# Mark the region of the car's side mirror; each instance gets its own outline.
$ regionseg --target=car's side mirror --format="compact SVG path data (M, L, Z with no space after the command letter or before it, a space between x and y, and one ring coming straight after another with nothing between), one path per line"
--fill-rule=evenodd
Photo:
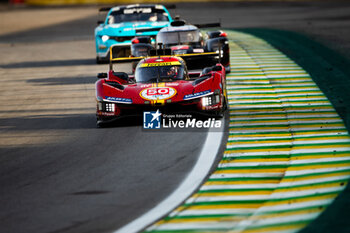
M123 72L113 72L113 76L117 77L125 81L128 81L129 78L127 73Z
M97 76L98 79L102 79L107 78L107 73L98 73Z
M220 66L214 66L212 69L212 71L222 71L222 67Z
M98 21L97 22L98 26L99 25L104 23L104 21L100 20Z
M212 67L206 67L202 70L201 75L203 75L207 74L212 71Z

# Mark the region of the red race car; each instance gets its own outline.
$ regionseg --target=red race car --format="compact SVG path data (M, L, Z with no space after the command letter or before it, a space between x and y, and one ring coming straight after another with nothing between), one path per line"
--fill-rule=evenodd
M192 112L204 114L212 116L222 116L226 107L225 68L220 64L206 68L200 73L189 73L183 59L176 56L157 56L142 59L137 65L134 76L129 76L123 72L114 72L112 64L109 72L97 74L99 79L96 83L97 117L97 125L99 126L125 116L142 115L144 111L154 111L158 110L163 113L177 113Z

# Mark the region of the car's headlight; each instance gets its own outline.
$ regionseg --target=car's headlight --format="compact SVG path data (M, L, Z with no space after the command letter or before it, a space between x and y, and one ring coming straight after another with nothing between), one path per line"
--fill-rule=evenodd
M105 35L104 34L101 38L103 42L106 42L109 38L109 36Z
M211 106L219 103L220 101L220 90L216 90L214 93L214 95L206 96L201 98L202 104L204 106Z
M110 112L115 112L115 105L114 103L110 103L101 101L102 102L98 102L97 105L97 107L99 111Z
M109 112L114 112L115 110L115 104L113 103L105 103L106 111Z
M207 97L202 97L201 101L202 99L202 105L204 106L208 106L212 105L212 97L210 96L205 96Z

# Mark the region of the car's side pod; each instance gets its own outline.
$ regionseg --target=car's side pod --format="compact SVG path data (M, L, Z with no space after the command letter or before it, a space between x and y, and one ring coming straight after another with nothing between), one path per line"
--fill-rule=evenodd
M125 84L129 83L129 79L128 74L127 74L124 72L115 72L112 70L110 71L109 72L109 80L111 80L119 82L121 84Z
M211 77L212 77L213 74L210 74L210 72L219 72L223 71L223 66L221 64L217 64L217 65L209 67L207 67L203 69L201 74L199 78L195 80L192 84L194 86Z
M219 62L225 66L225 67L230 65L229 45L229 42L227 37L217 36L219 37L210 38L206 40L205 49L209 52L218 51L221 53L222 53L219 57Z
M222 71L223 69L222 65L216 65L212 67L212 71Z
M223 67L222 69L222 65L214 65L216 66L208 67L204 68L202 71L202 75L208 74L209 72L214 71L222 71Z
M192 85L194 86L198 84L211 77L213 76L210 74L204 74L202 75L197 79L194 81L193 81Z

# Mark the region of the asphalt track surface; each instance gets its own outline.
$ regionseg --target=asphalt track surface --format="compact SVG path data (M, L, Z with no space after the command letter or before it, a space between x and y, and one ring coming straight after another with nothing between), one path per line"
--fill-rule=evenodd
M1 107L0 128L1 133L0 150L0 206L0 232L108 232L117 229L145 212L166 197L179 185L196 161L206 136L206 132L171 132L149 133L142 131L140 122L136 119L124 121L110 128L96 129L94 111L94 90L95 74L107 69L107 65L95 65L94 58L93 30L97 18L94 7L34 9L30 8L5 10L1 11L2 27L0 38ZM231 3L179 4L173 14L179 14L192 23L212 22L220 16L223 27L240 29L251 28L269 28L296 31L328 46L346 57L350 58L350 20L348 16L350 4L345 2L265 3ZM347 232L348 222L340 220L345 218L341 206L333 212L333 223L322 220L323 230L339 226L338 232ZM11 16L15 15L22 23L13 24ZM310 225L309 232L321 232L317 227ZM76 15L67 20L67 12Z

